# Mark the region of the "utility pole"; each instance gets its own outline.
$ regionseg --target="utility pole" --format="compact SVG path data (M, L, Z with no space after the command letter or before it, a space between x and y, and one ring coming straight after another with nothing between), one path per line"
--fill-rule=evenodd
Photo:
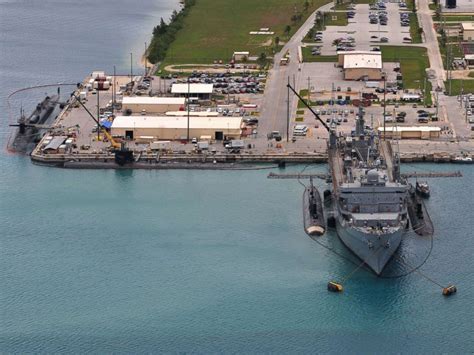
M113 69L114 67L113 76L113 82L112 91L113 95L112 106L112 112L114 115L116 103L116 67L114 64Z
M132 83L133 79L133 55L131 51L130 56L130 80Z
M147 69L148 71L147 64L147 42L145 42L145 47L144 58L145 70L145 74L144 74L146 77L147 73Z
M386 140L386 73L383 73L384 89L384 98L383 115L383 122L384 140Z
M423 91L424 105L426 108L426 97L427 99L426 86L427 78L425 75L424 80L424 87Z
M290 82L290 78L288 75L288 79L287 96L287 142L289 142L289 136L290 118L290 87L289 89Z
M451 96L452 84L452 45L450 44L448 45L449 55L449 61L447 62L449 77L449 96Z
M308 104L310 104L310 79L309 75L307 79L308 83Z
M100 102L99 95L100 97L99 83L96 91L97 93L97 139L99 142L100 138Z
M190 136L190 86L189 75L187 78L188 89L187 96L187 141L189 144Z
M465 104L465 120L467 124L468 121L468 113L467 115L468 111L468 101L466 101Z

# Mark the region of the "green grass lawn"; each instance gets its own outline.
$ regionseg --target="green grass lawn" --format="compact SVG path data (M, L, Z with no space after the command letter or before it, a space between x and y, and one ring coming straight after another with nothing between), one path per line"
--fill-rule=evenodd
M335 12L337 13L329 13L326 20L325 21L325 26L346 26L348 25L348 21L346 13L339 13Z
M450 43L447 44L449 45L443 46L438 41L441 55L443 62L444 67L446 70L447 66L447 61L446 63L447 58L447 54L448 46L451 46L452 50L452 58L457 57L457 58L465 56L463 54L462 48L460 47L458 42Z
M381 46L382 54L382 58L384 62L399 62L400 64L403 80L404 88L413 89L422 89L425 83L426 69L430 67L429 60L426 48L420 47L387 46ZM431 85L427 79L426 82L426 88L425 95L427 99L427 104L431 104L431 97L429 93L431 90Z
M472 21L474 20L474 16L464 15L455 15L449 16L451 15L444 15L444 19L447 22L457 22L468 21ZM441 20L443 17L443 16L441 16Z
M417 15L414 13L410 13L409 15L410 29L410 35L412 39L412 43L422 43L422 37L419 31L420 27L418 21Z
M324 31L327 26L347 26L348 24L347 14L344 12L324 12L324 20L320 19L313 28L313 32L320 31ZM304 41L312 41L312 39L309 35L311 31L305 36Z
M451 96L455 96L460 95L462 91L464 94L469 93L474 93L474 80L470 80L452 79L451 82ZM445 81L445 85L446 91L447 93L449 90L449 81Z
M337 61L337 57L336 55L332 56L325 56L317 55L313 56L311 52L311 47L302 47L303 61L304 62L335 62Z
M229 61L234 51L249 51L251 55L256 56L263 52L273 54L273 40L278 36L282 42L288 39L285 29L287 25L291 26L290 36L295 32L312 12L327 2L327 0L310 0L308 10L304 11L304 0L295 0L290 2L286 0L218 0L199 0L191 9L189 15L185 18L183 27L178 33L176 39L169 48L164 61L162 65L190 63L194 64L211 63L215 60ZM265 27L276 33L272 36L260 35L250 35L249 31L256 31ZM295 22L290 19L295 13L295 9L302 15L301 20Z
M343 4L337 4L335 9L338 10L347 10L349 5L354 4L354 5L361 4L370 4L374 3L374 0L357 0L350 2L350 1Z

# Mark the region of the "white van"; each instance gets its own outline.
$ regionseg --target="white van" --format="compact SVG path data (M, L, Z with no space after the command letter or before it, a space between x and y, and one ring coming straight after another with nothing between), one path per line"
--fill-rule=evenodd
M305 125L297 125L294 127L293 134L295 136L306 136L308 129L309 128Z

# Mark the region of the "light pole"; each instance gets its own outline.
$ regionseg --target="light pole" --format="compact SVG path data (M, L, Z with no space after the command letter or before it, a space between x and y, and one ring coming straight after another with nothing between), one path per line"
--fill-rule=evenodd
M112 113L116 112L115 111L116 101L116 66L114 65L113 83L112 90L113 94L112 109Z
M132 83L133 79L133 55L131 51L130 53L130 80Z
M290 117L290 87L289 89L290 82L290 78L288 75L288 79L287 96L287 142L289 142L289 135Z
M147 42L145 42L145 49L144 56L145 72L145 77L147 74L147 69L148 71L147 64Z
M384 71L382 74L382 78L384 82L384 87L383 112L383 125L384 137L384 141L386 138L386 74Z
M190 106L189 108L190 100L190 84L189 77L188 75L187 82L188 86L187 99L187 140L189 144L190 136Z
M423 91L424 105L426 108L426 99L427 95L426 90L427 77L425 75L424 80L424 87Z

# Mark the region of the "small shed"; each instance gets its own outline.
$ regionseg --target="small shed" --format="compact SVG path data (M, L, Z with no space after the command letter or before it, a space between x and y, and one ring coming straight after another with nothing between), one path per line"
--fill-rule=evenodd
M49 142L43 149L43 152L47 154L50 153L57 153L61 145L63 145L63 144L68 137L66 136L54 136Z
M236 62L243 61L248 59L250 54L248 51L237 51L239 52L234 52L233 55L232 59Z
M464 42L465 41L474 41L474 22L462 22L461 25L461 29Z

